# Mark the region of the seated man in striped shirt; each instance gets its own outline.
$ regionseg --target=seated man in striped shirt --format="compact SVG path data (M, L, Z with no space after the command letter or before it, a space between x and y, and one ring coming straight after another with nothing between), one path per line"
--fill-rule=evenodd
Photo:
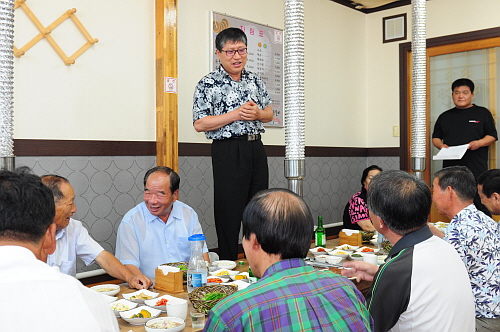
M307 254L310 247L313 231L313 220L310 210L301 198L287 189L269 189L257 193L245 209L243 216L243 238L242 243L246 256L254 274L261 279L244 290L238 292L221 301L210 311L204 331L343 331L371 331L372 322L361 294L349 280L329 271L318 271L304 263L303 259Z

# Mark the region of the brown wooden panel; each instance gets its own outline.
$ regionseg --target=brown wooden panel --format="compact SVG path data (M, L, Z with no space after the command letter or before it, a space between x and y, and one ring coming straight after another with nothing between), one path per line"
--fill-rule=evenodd
M95 141L73 140L47 140L25 139L14 139L14 152L15 156L154 156L156 153L156 147L155 142L141 141Z
M46 140L24 139L14 139L14 154L17 156L154 156L156 153L156 143L151 141L94 141L72 140ZM384 148L363 148L306 146L306 157L356 157L379 156L391 156L398 157L400 149L398 147ZM178 143L179 156L211 156L211 143ZM271 145L265 145L266 152L269 157L285 157L285 146Z
M330 0L334 2L345 6L356 10L366 14L372 13L385 10L399 7L411 4L411 0L392 0L394 1L385 5L373 8L364 8L356 9L356 6L359 4L355 1L347 0Z
M165 93L165 77L177 79L178 75L177 50L177 0L156 0L155 6L156 26L156 146L156 161L157 165L167 165L171 167L175 170L178 170L178 97L177 93Z

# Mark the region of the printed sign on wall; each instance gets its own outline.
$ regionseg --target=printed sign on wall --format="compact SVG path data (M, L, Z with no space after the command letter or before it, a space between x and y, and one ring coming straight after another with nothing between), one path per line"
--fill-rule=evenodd
M246 20L214 12L212 13L213 31L213 38L212 42L213 54L213 71L220 66L220 62L215 54L215 39L218 33L226 28L233 27L239 28L244 31L247 36L248 60L245 68L249 71L256 73L260 76L265 83L269 94L272 100L271 104L274 114L273 120L265 126L284 127L283 120L283 30L271 27Z

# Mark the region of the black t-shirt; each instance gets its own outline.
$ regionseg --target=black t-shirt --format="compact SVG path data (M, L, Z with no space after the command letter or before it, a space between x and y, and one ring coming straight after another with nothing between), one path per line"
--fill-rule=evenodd
M471 107L464 109L453 108L441 114L436 121L432 138L439 138L443 140L443 143L449 146L454 146L466 144L472 141L481 139L488 135L498 139L497 132L493 118L488 109L475 105ZM482 147L474 151L468 149L462 159L458 160L443 160L443 167L459 165L468 167L473 173L475 178L488 169L488 147Z

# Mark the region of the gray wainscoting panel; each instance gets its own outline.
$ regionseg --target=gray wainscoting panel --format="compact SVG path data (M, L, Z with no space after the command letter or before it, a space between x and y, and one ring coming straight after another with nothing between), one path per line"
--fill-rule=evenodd
M75 189L77 211L73 217L82 221L91 235L95 239L107 250L114 254L117 228L124 214L135 205L142 201L143 183L143 176L148 169L155 166L155 156L114 156L104 157L94 156L88 157L16 157L16 166L29 166L35 174L40 175L52 173L67 177ZM376 164L385 169L399 169L399 157L307 157L306 162L306 176L304 180L304 199L309 206L315 219L320 214L326 224L341 222L343 209L349 198L361 188L360 179L363 169L372 164ZM181 178L179 199L195 209L207 239L208 248L218 247L213 214L213 184L211 158L203 156L179 156L179 174ZM287 180L284 176L284 157L269 157L270 188L287 188ZM86 268L81 260L77 265L77 272L89 271L99 268L95 263Z
M134 206L142 201L143 183L143 176L148 169L155 166L155 156L111 156L107 157L89 156L91 157L16 157L16 166L29 166L36 175L55 174L68 178L75 191L75 203L77 210L73 218L82 221L92 237L102 245L105 250L114 253L115 249L117 228L124 214ZM83 261L79 260L77 264L77 273L96 269L100 267L96 264L85 267Z

